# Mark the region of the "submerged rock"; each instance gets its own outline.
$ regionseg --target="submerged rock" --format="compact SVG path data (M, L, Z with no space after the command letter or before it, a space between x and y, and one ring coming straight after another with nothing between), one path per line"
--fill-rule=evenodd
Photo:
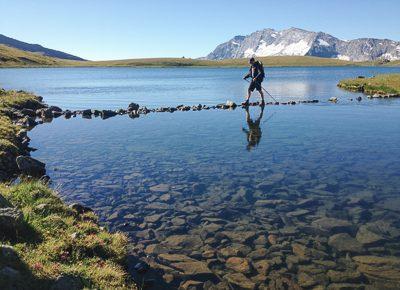
M241 273L232 273L225 275L223 278L229 283L235 287L237 287L240 289L251 289L249 290L255 289L256 286L257 285L243 274Z
M328 242L329 246L330 246L336 249L337 251L342 252L358 253L363 252L363 248L361 243L360 243L355 239L351 237L348 233L340 233L334 235L330 237Z

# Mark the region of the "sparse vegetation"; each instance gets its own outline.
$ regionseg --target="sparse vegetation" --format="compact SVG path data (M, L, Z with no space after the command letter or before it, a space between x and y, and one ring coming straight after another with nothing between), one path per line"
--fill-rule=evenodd
M400 74L381 74L383 75L378 75L371 78L362 78L348 79L340 81L338 85L339 87L347 90L359 92L363 92L366 94L400 94Z

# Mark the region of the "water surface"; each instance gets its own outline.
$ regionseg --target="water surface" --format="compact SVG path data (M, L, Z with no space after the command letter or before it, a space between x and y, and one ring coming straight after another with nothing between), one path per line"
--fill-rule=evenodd
M290 69L271 69L270 91L280 99L317 97L323 100L318 104L251 108L247 115L246 110L157 113L131 119L127 116L118 116L107 120L74 118L69 121L61 118L35 128L30 134L32 146L40 149L32 155L46 162L49 174L66 202L80 202L93 208L99 215L102 222L113 230L122 230L131 237L136 254L151 265L159 278L174 289L187 280L199 281L206 289L215 284L221 289L240 288L278 289L300 287L308 289L319 285L333 289L346 288L397 289L400 282L400 177L400 100L369 100L365 98L360 102L349 101L359 95L340 91L336 87L337 78L374 74L387 70L379 68L294 68ZM90 74L91 69L65 70L59 82L53 75L53 88L27 82L28 87L38 86L38 90L50 104L57 103L65 107L85 107L96 106L123 107L132 100L148 106L183 103L218 103L230 98L238 101L246 86L236 80L244 72L239 69L96 69L88 80L71 80L79 74ZM120 76L126 74L127 87L136 82L135 89L143 85L143 90L116 89L111 83L123 83ZM79 99L73 92L81 92L84 81L90 93ZM333 95L341 96L338 104L330 104L325 100ZM100 71L108 93L97 87ZM141 76L160 74L157 78L141 83ZM131 80L132 74L138 74L139 79ZM119 75L116 81L110 76Z

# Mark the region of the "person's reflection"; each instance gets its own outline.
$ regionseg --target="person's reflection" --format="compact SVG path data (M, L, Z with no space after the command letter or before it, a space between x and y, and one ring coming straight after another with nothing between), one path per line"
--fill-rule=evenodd
M254 121L251 119L249 111L249 107L245 107L246 113L246 120L248 127L248 129L242 128L243 132L245 132L247 136L247 140L248 144L245 148L249 151L254 148L259 144L262 135L262 131L260 127L260 123L263 117L264 107L266 106L261 106L261 110L258 118Z

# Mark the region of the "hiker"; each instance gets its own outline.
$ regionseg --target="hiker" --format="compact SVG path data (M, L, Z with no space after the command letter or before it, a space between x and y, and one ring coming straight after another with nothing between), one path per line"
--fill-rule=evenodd
M248 130L242 127L242 131L246 133L248 145L247 144L246 149L249 151L254 148L259 144L262 134L261 128L260 127L260 123L263 117L264 107L266 106L262 105L261 106L261 111L259 117L254 121L251 119L248 105L245 109L246 111L246 121L248 126Z
M244 76L245 81L246 80L251 77L251 81L248 90L248 94L246 98L246 101L241 104L244 106L248 106L249 104L249 100L253 91L256 89L260 94L262 99L261 104L261 105L265 104L264 99L264 94L262 90L262 80L263 82L265 76L263 64L259 61L256 61L253 56L249 61L250 66L249 73Z

